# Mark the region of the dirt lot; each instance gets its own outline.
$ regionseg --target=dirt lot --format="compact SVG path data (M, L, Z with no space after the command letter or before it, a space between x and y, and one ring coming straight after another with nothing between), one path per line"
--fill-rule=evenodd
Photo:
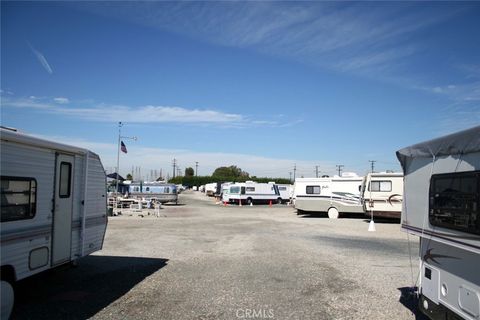
M60 318L83 319L91 317L97 319L414 319L415 315L399 300L402 288L412 285L407 235L401 231L398 223L376 222L376 232L368 232L368 221L361 218L348 218L333 220L320 216L297 216L293 208L285 205L242 207L216 205L213 200L198 192L188 192L181 195L181 205L165 205L160 212L160 217L119 216L110 218L103 250L81 260L78 267L59 269L19 282L13 318L49 319ZM417 266L418 238L410 237L414 276Z

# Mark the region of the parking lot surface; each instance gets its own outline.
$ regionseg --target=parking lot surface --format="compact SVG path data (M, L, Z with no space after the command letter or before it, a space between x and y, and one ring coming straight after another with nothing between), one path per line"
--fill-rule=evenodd
M164 205L158 217L144 213L144 217L126 212L119 217L110 217L103 250L81 260L76 268L60 268L20 282L17 288L17 301L11 318L51 319L58 318L83 319L87 318L102 319L415 319L415 315L399 301L402 289L412 285L412 279L417 276L418 238L410 236L410 251L407 234L401 232L398 222L376 221L376 232L368 232L368 221L362 217L353 217L331 220L322 215L298 216L294 208L285 205L241 206L221 206L200 192L189 191L180 195L180 205Z

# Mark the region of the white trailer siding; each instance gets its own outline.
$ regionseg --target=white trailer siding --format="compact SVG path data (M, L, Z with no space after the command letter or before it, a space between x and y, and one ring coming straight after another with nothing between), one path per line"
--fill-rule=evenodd
M296 209L300 211L313 212L329 212L329 216L338 216L338 213L364 213L363 207L359 198L360 189L363 179L362 177L351 177L347 178L336 177L332 178L304 178L296 179L294 188L295 190L295 200L294 204ZM336 210L336 214L331 213Z
M281 197L276 185L272 183L264 183L247 182L243 183L235 183L230 185L229 188L228 193L223 193L222 201L239 203L241 201L248 204L257 202L258 203L263 203L271 201L276 202L281 201Z
M361 196L364 207L365 213L367 216L395 218L400 218L401 214L403 198L403 173L369 173L365 178L362 187L362 196Z
M397 151L397 156L401 163L405 175L404 182L404 199L401 220L403 230L420 237L420 248L419 252L420 264L419 284L420 310L427 314L437 314L438 318L446 318L446 313L452 313L465 319L480 319L480 279L478 269L480 265L480 211L479 207L480 197L480 126L468 130L422 143Z
M103 167L98 156L86 150L39 139L9 131L1 130L0 172L2 179L2 196L9 197L7 192L4 196L3 189L16 179L29 178L36 180L36 208L34 218L1 222L1 260L2 268L12 268L16 281L45 270L52 266L52 240L53 220L55 213L54 200L56 162L57 154L65 154L73 157L71 193L72 200L71 213L71 229L68 236L71 240L70 253L70 259L75 259L102 248L107 220L106 215L106 181ZM85 154L89 155L88 172L85 176ZM82 231L83 226L85 231L82 242ZM87 184L87 191L85 194L85 180ZM83 213L86 213L84 225ZM84 250L82 255L82 243Z

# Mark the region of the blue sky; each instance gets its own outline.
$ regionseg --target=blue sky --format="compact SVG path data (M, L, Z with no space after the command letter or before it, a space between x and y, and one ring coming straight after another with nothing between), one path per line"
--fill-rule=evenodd
M144 175L154 169L171 172L171 160L176 157L182 170L199 162L199 174L207 175L220 165L237 165L252 175L288 177L296 163L298 176L313 176L317 164L322 174L334 174L336 164L344 164L345 170L364 174L370 167L368 160L376 160L376 170L399 169L394 152L408 145L480 124L480 4L472 2L106 2L1 2L1 124L43 137L89 148L101 155L105 168L112 170L116 165L118 121L124 122L122 134L139 137L137 141L124 140L130 153L121 156L121 173L126 174L134 166L141 167Z

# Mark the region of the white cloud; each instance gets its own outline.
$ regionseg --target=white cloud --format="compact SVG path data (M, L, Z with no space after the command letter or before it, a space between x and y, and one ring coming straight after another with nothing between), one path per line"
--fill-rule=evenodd
M199 175L210 175L217 167L235 165L255 176L262 177L289 177L289 172L293 172L293 166L297 165L297 176L313 177L315 166L319 164L323 174L335 174L335 165L327 162L309 161L273 158L249 154L216 152L198 152L190 150L155 148L141 145L137 142L126 142L128 151L126 155L121 153L120 174L125 175L131 172L132 166L141 168L146 177L151 170L161 170L171 174L172 169L171 165L173 158L177 159L178 164L182 171L187 167L195 167L195 162L199 161ZM100 155L104 168L113 170L116 166L117 148L116 144L112 143L94 142L79 138L33 134L36 136L45 139L88 149Z
M300 2L220 2L216 3L208 2L149 2L132 5L125 4L120 5L105 2L84 8L99 14L116 16L140 24L184 35L219 45L251 49L270 55L283 57L343 72L372 73L379 77L378 70L405 60L404 58L415 53L422 44L413 42L410 37L414 32L434 25L455 15L459 10L446 10L405 3L398 3L394 5L366 6L362 3Z
M190 109L181 107L167 106L159 106L151 105L135 107L117 105L101 104L97 104L90 107L63 107L58 104L65 104L68 99L64 98L55 98L56 104L50 103L44 99L21 98L17 99L6 98L2 100L2 107L27 108L63 116L68 116L84 120L102 122L111 122L126 121L127 118L129 123L182 123L198 125L214 125L234 127L264 126L277 127L292 126L302 120L295 120L288 123L281 123L277 121L263 120L251 120L247 116L235 113L230 113L208 109Z
M67 98L63 97L57 97L53 99L56 103L61 104L67 104L71 101Z

